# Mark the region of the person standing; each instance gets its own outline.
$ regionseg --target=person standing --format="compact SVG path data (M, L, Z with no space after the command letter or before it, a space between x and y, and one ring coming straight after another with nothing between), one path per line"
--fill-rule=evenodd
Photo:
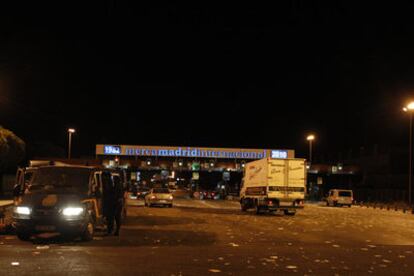
M118 237L120 229L121 228L122 220L122 214L124 207L124 187L122 182L119 176L115 175L113 178L114 185L113 189L114 195L114 218L116 226L115 232L114 235Z
M102 190L103 188L102 201L103 215L106 220L107 228L107 235L111 234L113 229L114 212L113 185L113 179L110 172L105 172L103 173L102 174Z
M118 237L121 226L122 213L124 206L124 190L119 174L112 174L111 180L107 186L105 191L106 195L105 198L105 210L104 214L106 218L107 222L107 234L110 235L112 234L115 224L116 226L114 235Z

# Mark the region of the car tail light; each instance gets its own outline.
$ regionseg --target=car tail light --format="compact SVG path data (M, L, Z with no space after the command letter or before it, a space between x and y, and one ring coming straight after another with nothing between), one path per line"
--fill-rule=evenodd
M269 200L268 205L273 205L273 203L274 202L270 201Z
M212 196L215 196L215 193L213 191Z

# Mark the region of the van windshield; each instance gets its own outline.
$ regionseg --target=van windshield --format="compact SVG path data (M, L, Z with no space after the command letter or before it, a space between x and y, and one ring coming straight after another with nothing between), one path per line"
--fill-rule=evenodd
M339 191L338 195L341 197L351 197L352 195L350 191Z
M64 190L66 192L87 193L89 186L90 169L86 168L60 167L52 167L48 168L39 168L34 175L32 182L28 191L60 190Z

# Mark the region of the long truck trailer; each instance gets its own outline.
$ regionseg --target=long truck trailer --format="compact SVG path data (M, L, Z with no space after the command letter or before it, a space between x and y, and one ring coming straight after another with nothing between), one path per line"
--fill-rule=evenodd
M295 215L297 209L303 208L304 204L306 180L306 172L305 159L275 159L267 158L247 163L245 167L244 176L240 193L240 201L242 212L254 207L258 214L264 211L276 211L281 210L287 215Z

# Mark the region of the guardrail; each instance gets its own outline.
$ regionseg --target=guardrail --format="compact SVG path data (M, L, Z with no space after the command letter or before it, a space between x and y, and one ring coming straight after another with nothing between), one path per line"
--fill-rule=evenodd
M364 202L360 201L362 202L357 202L353 205L356 205L362 207L392 211L401 211L404 213L411 212L409 213L414 214L414 210L413 206L409 206L408 204L402 203L390 203L370 202Z

